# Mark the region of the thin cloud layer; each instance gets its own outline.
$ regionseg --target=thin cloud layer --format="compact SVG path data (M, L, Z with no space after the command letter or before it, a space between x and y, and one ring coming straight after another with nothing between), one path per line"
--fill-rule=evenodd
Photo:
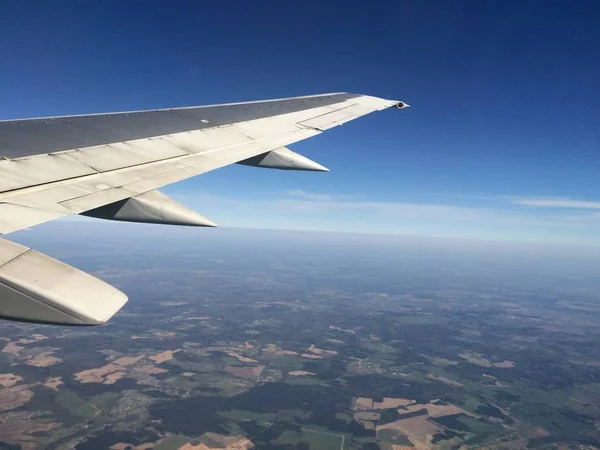
M560 208L592 209L600 209L600 202L585 201L565 198L522 198L511 202L514 204L529 206L541 207Z
M415 202L373 201L359 197L329 193L318 193L301 190L290 190L251 198L213 195L209 193L174 195L175 199L179 200L210 218L222 226L323 231L368 232L372 234L391 234L421 236L460 237L558 242L600 243L600 203L579 201L570 199L520 197L489 197L485 203L479 199L471 204L433 203Z

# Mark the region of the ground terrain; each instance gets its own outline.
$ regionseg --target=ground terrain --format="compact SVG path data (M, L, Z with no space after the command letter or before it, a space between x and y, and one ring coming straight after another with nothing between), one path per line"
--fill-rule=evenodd
M107 325L95 328L52 327L0 321L0 449L195 449L350 450L451 449L600 448L600 329L599 280L573 264L549 263L543 255L536 259L473 250L467 257L463 249L423 250L419 246L330 241L311 246L310 239L292 245L279 236L263 235L250 239L228 234L226 238L179 246L137 236L126 255L111 239L90 243L86 257L58 248L52 253L127 290L131 302ZM266 251L257 242L274 242Z

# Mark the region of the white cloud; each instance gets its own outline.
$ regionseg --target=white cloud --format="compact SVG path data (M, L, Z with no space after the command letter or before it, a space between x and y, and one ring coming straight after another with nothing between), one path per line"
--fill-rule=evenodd
M550 209L536 208L538 201L551 202L556 205L575 201L567 199L523 197L489 197L486 202L478 201L473 204L459 205L444 202L430 203L418 202L372 201L355 196L326 193L317 193L301 190L292 190L263 196L251 196L250 200L246 192L241 198L234 195L218 196L207 193L186 193L182 195L174 195L175 199L197 210L220 225L255 228L364 232L375 234L393 234L450 237L473 237L557 241L600 242L600 212L586 204L586 209L569 209L563 206Z
M592 209L600 209L600 202L585 201L566 198L520 198L522 199L513 200L512 203L522 205L540 207L563 208Z
M335 194L312 193L297 189L293 190L286 191L287 195L304 199L311 201L320 202L325 202L337 200L341 200L353 198L350 196Z
M307 200L282 199L275 202L280 206L301 211L318 212L352 211L373 214L377 214L382 216L409 219L431 219L438 220L469 219L491 217L500 212L492 209L482 209L462 207L447 205L393 202L352 201L334 200L325 194L317 194L313 195L306 193L302 196Z

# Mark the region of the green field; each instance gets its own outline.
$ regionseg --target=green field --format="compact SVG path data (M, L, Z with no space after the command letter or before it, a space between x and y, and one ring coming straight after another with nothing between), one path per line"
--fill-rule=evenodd
M297 370L301 370L305 364L306 360L300 357L292 355L283 355L275 358L270 362L270 367L280 368L289 371Z
M62 390L55 400L62 407L68 410L71 415L82 417L86 419L93 419L99 412L96 408L73 392L66 390Z
M278 419L278 415L274 413L260 413L249 411L244 410L232 409L233 410L221 411L218 414L229 419L234 420L240 421L251 420L258 422L273 422Z
M89 403L90 403L103 411L107 412L115 406L119 397L119 393L108 392L96 396L91 398Z
M309 444L311 450L340 450L344 441L343 435L303 429L300 435L293 431L285 431L274 443L283 445L287 444L291 445L295 445L299 443L305 443Z
M290 377L286 379L286 383L293 385L326 385L327 383L323 381L316 378L302 377Z

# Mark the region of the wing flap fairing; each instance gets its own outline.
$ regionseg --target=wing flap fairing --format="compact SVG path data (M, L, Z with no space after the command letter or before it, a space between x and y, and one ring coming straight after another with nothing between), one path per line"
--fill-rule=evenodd
M240 161L237 164L249 166L285 170L315 171L324 172L329 172L329 169L299 154L292 151L285 147L278 149Z
M130 198L106 205L87 211L81 214L86 216L110 220L145 223L191 226L214 227L217 225L203 216L170 198L157 190L153 190Z

